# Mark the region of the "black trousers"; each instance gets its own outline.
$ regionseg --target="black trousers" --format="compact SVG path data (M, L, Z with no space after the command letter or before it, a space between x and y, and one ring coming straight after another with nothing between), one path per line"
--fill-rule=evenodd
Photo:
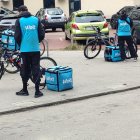
M40 52L22 52L21 55L21 68L20 73L23 83L23 84L28 82L28 81L30 77L32 71L33 77L34 82L35 80L35 85L38 86L39 86L40 80Z
M118 39L118 44L120 48L121 56L122 60L126 59L125 48L124 49L125 41L127 43L128 47L128 48L130 52L131 57L133 58L137 57L137 55L133 45L133 41L131 36L119 36Z

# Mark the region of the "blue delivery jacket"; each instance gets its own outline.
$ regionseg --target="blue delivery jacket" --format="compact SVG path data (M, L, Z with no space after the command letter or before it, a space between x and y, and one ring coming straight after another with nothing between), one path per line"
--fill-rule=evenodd
M118 28L117 32L118 36L131 36L131 27L130 22L131 22L129 18L128 17L124 20L120 19L118 19Z
M18 44L20 47L20 52L35 52L40 51L39 42L40 42L44 39L45 33L44 29L41 24L40 20L36 17L31 15L30 13L26 11L21 14L19 19L17 19L15 26L15 39Z

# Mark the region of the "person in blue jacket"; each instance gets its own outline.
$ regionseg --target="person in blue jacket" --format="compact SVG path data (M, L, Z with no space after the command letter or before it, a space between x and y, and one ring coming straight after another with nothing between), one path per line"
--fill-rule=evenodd
M131 18L128 17L125 10L123 12L122 10L120 17L118 18L117 25L117 30L118 40L118 44L120 48L121 55L122 61L126 59L125 49L124 46L125 42L127 43L129 51L130 51L131 57L132 59L133 57L135 62L137 59L137 55L133 45L133 41L131 33L131 31L133 24L133 20L132 22Z
M20 74L22 79L23 85L23 89L18 92L16 92L16 95L28 96L29 94L27 88L27 83L29 79L31 72L33 73L33 77L35 82L35 98L43 96L43 93L39 90L40 78L40 51L39 42L40 42L44 39L45 35L45 32L43 27L39 19L31 14L32 13L28 12L28 8L24 5L23 5L18 8L19 13L19 17L16 21L15 26L15 34L14 36L16 41L20 48L21 58L21 69Z

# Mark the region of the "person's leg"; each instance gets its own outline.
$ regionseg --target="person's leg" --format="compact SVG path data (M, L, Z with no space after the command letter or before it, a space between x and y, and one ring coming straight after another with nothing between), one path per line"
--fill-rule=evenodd
M120 49L121 57L122 60L125 60L126 58L125 50L124 46L125 42L124 37L120 37L119 35L118 40L118 45Z
M35 82L35 96L36 98L41 96L44 94L39 90L40 80L40 52L33 52L32 55L32 69L33 79Z
M25 96L29 95L27 88L27 83L29 79L30 67L30 58L28 53L21 53L21 66L20 75L22 79L23 86L22 90L21 90L18 92L16 92L17 95L21 95Z
M137 55L133 45L133 41L131 36L127 36L129 37L125 37L126 41L127 45L128 43L128 48L130 52L132 58L137 58Z

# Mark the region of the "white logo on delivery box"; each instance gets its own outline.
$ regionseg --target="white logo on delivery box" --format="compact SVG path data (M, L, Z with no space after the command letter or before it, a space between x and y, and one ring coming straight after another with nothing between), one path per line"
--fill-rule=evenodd
M73 83L72 82L72 78L67 78L69 79L63 79L62 83L65 84ZM47 79L47 81L54 82L55 81L54 77L52 77L48 76Z
M63 79L63 84L73 83L72 82L72 78L68 78L70 79Z
M54 77L49 77L51 76L47 77L47 81L55 82L54 81Z
M120 56L120 52L116 52L115 55L115 57L119 57Z

